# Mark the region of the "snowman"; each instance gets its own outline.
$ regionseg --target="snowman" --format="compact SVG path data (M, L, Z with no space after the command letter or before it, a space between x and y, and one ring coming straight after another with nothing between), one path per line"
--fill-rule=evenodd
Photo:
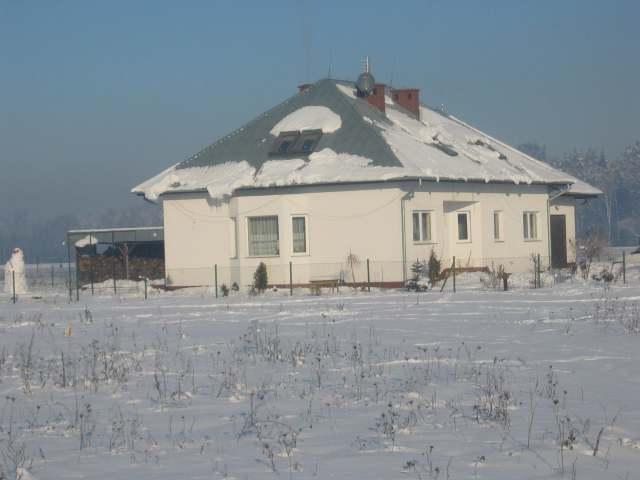
M27 293L27 285L25 272L24 255L20 248L14 248L10 259L5 265L5 278L4 287L5 293L13 294L14 277L15 279L15 294L18 295Z

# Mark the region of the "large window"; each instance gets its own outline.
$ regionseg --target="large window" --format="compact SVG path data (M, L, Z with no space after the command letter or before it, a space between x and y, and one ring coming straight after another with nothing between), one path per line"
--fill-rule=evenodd
M534 240L538 239L537 222L537 212L523 212L523 236L525 240Z
M427 211L413 211L413 241L417 243L422 242L429 242L432 240L431 223L431 213Z
M493 211L493 233L495 241L502 241L503 239L502 213L501 211Z
M457 215L458 240L459 241L469 241L470 239L469 212L458 212Z
M307 224L305 216L292 216L292 227L293 249L293 253L300 254L307 253Z
M279 255L279 241L278 216L265 216L261 217L248 217L248 244L249 256L274 256Z

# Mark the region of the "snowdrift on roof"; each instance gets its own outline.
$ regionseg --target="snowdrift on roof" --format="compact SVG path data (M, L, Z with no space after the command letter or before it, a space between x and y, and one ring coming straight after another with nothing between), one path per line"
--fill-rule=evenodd
M291 131L314 130L318 129L325 133L332 133L338 130L342 125L341 117L330 109L323 106L306 106L288 115L277 123L270 131L272 135L277 136L282 132Z

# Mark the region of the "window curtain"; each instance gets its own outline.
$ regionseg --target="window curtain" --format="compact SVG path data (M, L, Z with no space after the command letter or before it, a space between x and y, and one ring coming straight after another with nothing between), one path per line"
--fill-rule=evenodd
M248 219L249 253L250 256L270 256L279 254L279 243L278 220L278 216L271 216L267 217L253 217Z
M293 253L306 253L306 221L305 217L293 217L292 221L293 231Z

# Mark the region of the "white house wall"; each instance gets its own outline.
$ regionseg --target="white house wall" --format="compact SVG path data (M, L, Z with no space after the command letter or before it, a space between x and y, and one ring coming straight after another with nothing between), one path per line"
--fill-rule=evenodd
M175 285L212 285L217 266L218 284L236 282L243 288L251 283L256 266L262 261L268 265L270 283L286 285L289 281L289 261L293 264L293 283L342 278L347 281L363 282L367 280L366 259L370 260L371 282L399 282L403 279L401 210L404 202L406 259L408 267L416 259L427 259L432 248L443 261L443 267L448 266L454 254L459 267L504 264L506 271L525 271L531 268L530 255L539 254L546 259L549 255L548 242L547 190L541 186L450 184L408 182L404 185L320 187L294 187L241 193L224 202L213 202L205 193L164 196L165 253L168 283ZM247 217L278 215L280 255L272 257L248 257ZM429 210L432 214L432 242L414 244L412 236L412 213L416 210ZM293 255L291 218L295 215L305 215L307 219L308 253ZM529 241L523 239L522 215L525 210L537 212L537 239ZM457 211L468 211L470 215L470 242L457 241ZM572 242L575 235L574 214L572 202L558 202L552 207L567 215L567 239ZM496 209L502 212L503 239L497 242L493 237L493 213Z

